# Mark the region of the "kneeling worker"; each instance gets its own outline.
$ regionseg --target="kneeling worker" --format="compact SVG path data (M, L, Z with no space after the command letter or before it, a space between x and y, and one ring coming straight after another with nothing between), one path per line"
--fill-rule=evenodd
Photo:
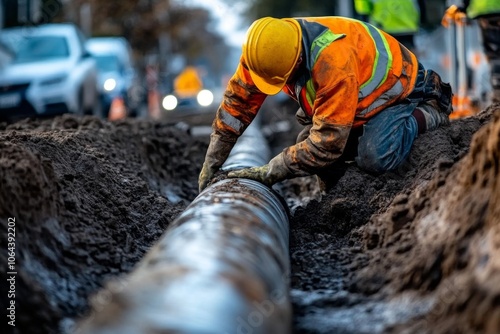
M300 107L296 115L304 130L298 135L296 144L286 148L264 166L231 171L227 177L254 179L270 186L286 179L317 174L327 187L343 162L352 158L360 168L377 173L396 169L407 157L418 134L434 129L443 124L448 124L452 98L451 88L434 71L425 69L411 52L393 37L369 24L348 18L338 17L273 18L265 17L255 21L250 27L243 45L240 62L226 89L223 100L213 122L210 142L199 178L199 191L203 190L224 163L236 141L256 116L266 97L282 91L295 100Z

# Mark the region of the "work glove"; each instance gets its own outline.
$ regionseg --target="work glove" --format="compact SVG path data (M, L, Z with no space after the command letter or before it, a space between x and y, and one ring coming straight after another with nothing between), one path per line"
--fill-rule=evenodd
M229 178L242 178L251 179L262 183L270 187L274 184L289 178L293 178L293 175L285 164L284 161L283 153L281 153L273 158L268 164L258 167L246 168L239 170L229 172L228 175Z
M209 182L213 179L215 174L220 168L226 160L230 153L234 145L234 142L228 141L223 140L219 134L212 133L211 138L209 145L202 168L200 173L198 182L199 188L199 192L206 188Z

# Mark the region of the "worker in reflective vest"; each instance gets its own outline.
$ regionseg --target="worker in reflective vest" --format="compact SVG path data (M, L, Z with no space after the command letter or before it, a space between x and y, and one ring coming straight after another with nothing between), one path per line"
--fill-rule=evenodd
M390 34L409 49L413 52L415 49L414 36L418 31L425 14L425 2L421 0L355 0L354 5L356 12L365 20L377 27Z
M267 17L256 20L248 29L239 64L227 87L213 123L210 142L199 178L199 189L203 191L226 160L235 142L256 116L266 97L282 91L298 102L297 119L305 128L298 136L296 144L286 148L266 165L229 172L229 177L254 179L270 186L282 180L301 176L319 175L323 186L329 186L329 179L337 174L338 167L352 158L360 167L372 172L382 172L397 168L407 157L418 134L448 123L448 116L451 111L451 90L449 85L442 82L438 74L424 69L415 56L390 35L369 24L349 18L337 17L276 18Z
M465 0L463 8L466 12L468 17L472 19L477 19L481 30L482 37L483 49L490 65L490 80L492 88L492 97L494 102L500 102L500 0Z

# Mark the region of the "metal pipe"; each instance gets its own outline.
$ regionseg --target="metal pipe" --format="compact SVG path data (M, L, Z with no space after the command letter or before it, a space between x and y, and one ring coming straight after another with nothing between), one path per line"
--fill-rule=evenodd
M239 168L260 166L265 164L269 161L271 153L267 142L258 126L258 123L252 123L238 140L226 161L222 167L223 170L237 169Z
M108 334L149 333L203 333L207 334L236 333L291 333L291 308L288 278L290 267L288 249L288 214L281 198L270 189L258 182L244 179L225 179L206 188L169 227L159 241L146 255L125 281L108 285L103 293L107 296L100 307L94 300L91 314L79 324L76 333ZM255 166L267 163L269 150L259 130L251 126L238 141L224 167L226 169Z

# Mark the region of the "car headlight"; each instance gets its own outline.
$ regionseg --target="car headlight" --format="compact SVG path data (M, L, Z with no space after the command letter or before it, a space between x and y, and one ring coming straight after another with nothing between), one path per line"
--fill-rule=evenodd
M209 90L203 89L205 90L201 90L197 95L197 101L199 105L204 106L208 106L213 103L214 98L213 93Z
M103 86L104 90L109 92L114 90L116 88L117 84L116 80L112 78L109 78L105 80Z
M44 86L60 84L64 82L67 78L67 74L63 74L47 79L46 79L40 82L40 85Z
M162 105L164 109L169 110L174 110L176 107L178 103L177 98L173 95L166 95L162 101Z

